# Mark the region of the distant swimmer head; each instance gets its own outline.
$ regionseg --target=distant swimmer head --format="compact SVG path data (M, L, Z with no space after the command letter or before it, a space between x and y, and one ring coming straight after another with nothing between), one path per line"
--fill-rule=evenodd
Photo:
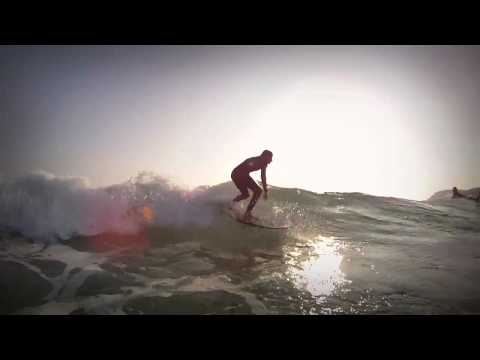
M273 153L272 152L268 150L264 150L261 155L261 158L266 159L264 160L268 163L267 164L271 162L273 157Z

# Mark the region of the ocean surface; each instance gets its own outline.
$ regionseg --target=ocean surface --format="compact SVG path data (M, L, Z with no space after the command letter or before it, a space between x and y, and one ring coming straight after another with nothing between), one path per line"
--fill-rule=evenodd
M244 225L231 218L224 209L237 192L232 182L186 191L153 174L144 173L123 184L102 188L92 188L82 179L57 177L41 174L0 181L0 314L368 314L480 314L480 206L473 201L443 197L430 201L417 201L355 193L316 193L300 189L271 187L268 201L260 200L253 214L271 223L291 225L287 230L262 229ZM238 205L244 208L246 201Z

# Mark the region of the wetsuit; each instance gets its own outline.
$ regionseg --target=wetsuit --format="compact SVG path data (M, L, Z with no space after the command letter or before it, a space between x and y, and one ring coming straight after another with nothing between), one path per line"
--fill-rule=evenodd
M262 180L265 187L265 174L267 165L264 160L260 157L253 157L247 159L239 165L232 171L231 176L232 180L240 191L241 195L237 197L234 201L238 201L249 197L248 189L252 189L254 196L247 209L248 210L252 210L256 202L262 191L262 190L257 184L250 176L250 172L260 170L261 168L262 174Z

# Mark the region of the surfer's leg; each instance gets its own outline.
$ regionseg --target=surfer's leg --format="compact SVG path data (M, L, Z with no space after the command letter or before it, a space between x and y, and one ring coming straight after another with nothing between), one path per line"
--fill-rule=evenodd
M233 201L233 202L237 202L248 198L249 196L248 192L245 194L241 194L234 198Z
M263 190L259 189L254 192L254 193L247 208L247 212L251 212L255 206Z
M253 191L253 195L251 200L247 208L246 214L250 214L256 204L256 203L262 192L262 190L255 182L251 177L248 177L247 186Z
M231 201L236 202L238 202L242 200L247 199L249 196L248 187L247 189L248 183L245 179L240 177L232 176L232 179L234 183L241 193Z

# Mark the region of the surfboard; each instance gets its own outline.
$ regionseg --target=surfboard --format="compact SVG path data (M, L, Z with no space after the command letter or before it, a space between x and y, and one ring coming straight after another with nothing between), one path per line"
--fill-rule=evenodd
M243 224L256 227L268 229L288 229L290 225L279 225L269 224L256 217L252 217L251 221L247 221L243 220L243 214L242 214L237 211L236 211L230 207L226 207L226 212L235 220Z

